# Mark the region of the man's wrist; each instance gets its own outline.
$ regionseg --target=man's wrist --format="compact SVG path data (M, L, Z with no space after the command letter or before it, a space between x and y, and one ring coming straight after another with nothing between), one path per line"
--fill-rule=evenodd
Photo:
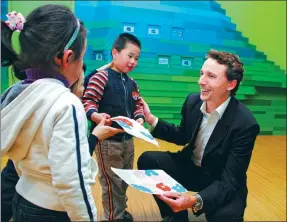
M156 119L157 119L153 114L149 113L149 114L145 116L145 120L148 124L152 126Z
M193 206L192 207L192 211L195 213L200 210L202 209L203 205L203 201L200 195L199 194L195 194L194 196L196 200Z

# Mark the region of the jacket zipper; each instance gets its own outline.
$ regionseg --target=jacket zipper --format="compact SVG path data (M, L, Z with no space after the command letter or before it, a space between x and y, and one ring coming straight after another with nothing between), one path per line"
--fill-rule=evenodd
M128 108L127 94L127 90L125 84L124 85L125 80L121 72L121 78L123 86L125 93L125 101L126 107L125 105L126 109L127 115L130 119L131 118ZM126 139L127 134L125 133L122 139L122 141Z
M131 117L131 116L128 109L127 93L127 90L125 84L124 85L125 80L121 72L121 77L123 86L125 93L125 99L126 109L127 115L130 119Z

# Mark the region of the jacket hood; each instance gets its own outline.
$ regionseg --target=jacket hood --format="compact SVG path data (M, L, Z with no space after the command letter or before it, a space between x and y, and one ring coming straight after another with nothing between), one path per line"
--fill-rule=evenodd
M43 120L57 99L64 93L70 93L70 90L63 85L59 80L53 79L41 79L36 81L29 86L22 92L10 103L3 109L1 111L1 155L8 155L13 160L17 161L23 159L26 155L37 131Z

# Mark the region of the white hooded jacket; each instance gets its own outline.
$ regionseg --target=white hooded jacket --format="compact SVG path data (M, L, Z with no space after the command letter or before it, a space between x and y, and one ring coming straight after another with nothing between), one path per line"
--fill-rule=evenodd
M62 82L55 79L48 78L38 80L31 84L1 111L1 155L7 155L14 161L15 167L22 173L16 187L17 192L27 200L41 207L58 211L66 211L72 221L86 221L97 220L97 212L91 191L90 185L95 182L95 178L98 168L96 163L89 153L87 134L87 123L85 111L79 99L66 88Z

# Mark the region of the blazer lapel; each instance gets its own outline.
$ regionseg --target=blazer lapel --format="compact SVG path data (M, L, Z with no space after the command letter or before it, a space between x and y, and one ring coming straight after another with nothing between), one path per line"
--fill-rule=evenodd
M192 150L195 148L194 143L198 133L201 123L203 116L202 111L201 113L200 108L203 102L201 100L194 108L194 109L196 111L189 115L191 115L193 116L192 120L195 120L190 123L192 124L190 124L193 129L192 132L193 132L190 138L189 142L184 148L190 152L190 155L192 155Z
M219 143L226 137L227 133L227 127L222 119L220 120L219 120L214 129L209 139L204 151L203 157L205 157L209 153L215 148L216 148Z
M203 117L203 113L200 111L201 112L197 114L199 115L195 118L197 118L197 123L196 121L195 127L193 131L193 133L190 140L189 144L193 146L192 149L196 148L195 147L194 144L199 131L200 127Z
M204 157L210 153L213 149L217 147L220 143L226 136L228 132L229 125L231 124L233 115L234 115L234 111L235 99L232 97L222 117L218 122L215 127L209 139L204 151L203 157Z

